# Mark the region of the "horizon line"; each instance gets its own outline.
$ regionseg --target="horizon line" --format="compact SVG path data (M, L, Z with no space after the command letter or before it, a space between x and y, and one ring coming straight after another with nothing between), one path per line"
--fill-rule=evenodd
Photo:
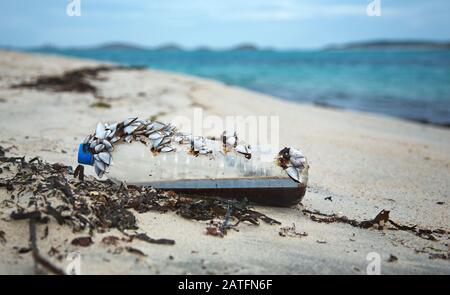
M383 42L386 45L436 45L450 47L450 39L442 39L398 38L375 38L371 39L357 40L338 43L330 43L322 46L300 47L279 47L267 45L259 45L253 42L245 41L226 46L216 46L201 44L203 45L187 46L174 41L161 43L156 45L146 45L133 42L123 41L108 41L95 44L73 45L60 45L50 42L45 42L39 45L32 45L18 46L1 44L0 48L8 49L23 49L27 50L44 48L67 49L87 49L107 47L125 47L143 50L168 49L171 47L176 50L186 50L184 51L200 50L223 51L244 48L248 48L248 50L278 50L282 51L289 50L315 50L335 48L344 48L350 46L359 46L382 45Z

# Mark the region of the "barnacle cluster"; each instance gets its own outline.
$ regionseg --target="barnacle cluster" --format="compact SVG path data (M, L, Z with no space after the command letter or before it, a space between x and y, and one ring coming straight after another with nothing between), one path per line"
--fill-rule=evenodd
M109 171L109 166L113 164L111 153L114 149L114 145L118 143L130 143L134 141L139 141L147 146L154 154L175 152L180 146L185 146L188 152L194 156L205 155L212 155L215 148L215 144L222 142L222 153L234 152L243 156L249 161L252 157L252 147L248 144L239 140L236 132L230 132L224 131L218 141L213 140L200 136L193 136L189 134L178 132L175 126L156 121L138 119L137 117L132 117L120 122L110 124L98 123L95 132L87 137L84 142L83 147L93 154L93 164L97 175L101 177ZM300 173L308 165L305 157L299 150L286 147L279 152L277 158L277 163L295 182L300 182Z

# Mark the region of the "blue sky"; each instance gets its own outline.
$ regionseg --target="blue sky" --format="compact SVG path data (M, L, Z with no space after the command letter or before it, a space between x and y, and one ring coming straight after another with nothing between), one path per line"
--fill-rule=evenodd
M381 17L369 17L366 13L366 7L372 0L163 0L81 0L81 17L69 17L66 13L66 5L73 0L0 0L0 46L34 46L48 43L65 46L93 45L106 42L119 41L151 46L170 42L174 42L190 48L202 45L221 48L245 42L276 48L308 48L319 47L333 43L374 39L427 39L450 40L450 0L381 0Z

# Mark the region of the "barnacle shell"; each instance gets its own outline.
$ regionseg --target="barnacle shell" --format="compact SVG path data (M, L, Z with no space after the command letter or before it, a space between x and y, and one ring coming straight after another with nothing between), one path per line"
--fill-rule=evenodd
M164 152L169 152L174 151L174 148L170 146L166 146L164 147L159 151Z
M107 151L109 151L109 152L113 150L113 146L112 145L109 141L105 140L102 141L102 142L104 145Z
M304 157L303 153L299 150L294 148L289 148L289 156L292 158L304 158Z
M95 136L99 139L104 139L106 136L106 132L105 127L103 123L100 122L97 124Z
M164 136L159 132L155 132L151 134L147 137L152 140L156 140L161 138Z
M101 151L105 148L105 145L103 144L100 144L96 145L94 149L97 153Z
M128 118L123 121L123 124L125 127L131 124L136 120L137 120L137 117L131 117L129 118Z
M293 167L289 167L285 169L286 172L294 181L299 182L300 182L299 177L299 173L298 169L297 169Z
M106 152L100 152L98 155L98 156L102 162L103 162L108 165L110 165L112 159L110 154Z

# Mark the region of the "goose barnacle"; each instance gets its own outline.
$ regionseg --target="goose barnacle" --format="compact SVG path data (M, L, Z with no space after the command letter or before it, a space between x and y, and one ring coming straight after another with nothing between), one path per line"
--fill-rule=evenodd
M103 125L100 121L97 125L95 134L96 138L100 139L104 139L106 136L106 132L104 124Z
M123 121L123 124L125 127L131 124L136 120L137 120L137 117L131 117L129 118L128 118Z
M161 138L164 136L159 132L155 132L151 134L147 137L152 140L156 140Z
M105 140L102 141L102 142L105 147L107 151L111 152L113 150L113 146L112 145L109 141L105 139Z
M244 155L247 159L250 159L251 157L251 149L250 145L246 145L240 144L235 147L236 152L237 152Z
M101 151L105 148L105 145L101 143L101 144L96 145L94 149L97 153Z
M170 146L165 146L163 147L162 147L160 151L163 152L163 153L168 152L174 151L174 148Z
M100 160L104 163L108 165L111 165L111 161L112 159L110 154L106 152L101 152L97 154L99 155L98 156Z
M294 181L299 182L300 182L299 176L299 172L298 169L295 168L291 166L291 167L286 168L285 170L289 177L291 177Z

